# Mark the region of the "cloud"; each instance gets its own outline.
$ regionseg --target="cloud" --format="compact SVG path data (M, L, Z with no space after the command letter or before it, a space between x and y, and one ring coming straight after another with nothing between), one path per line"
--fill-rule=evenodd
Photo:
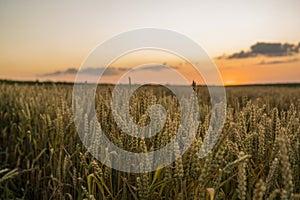
M97 75L100 73L105 73L102 75L106 76L110 76L118 74L119 71L124 71L125 68L106 68L108 69L102 68L89 68L83 69L83 70L79 72L77 69L73 68L70 68L64 71L58 71L50 73L43 74L40 76L47 77L56 76L60 75L75 74L79 73L87 75Z
M77 69L73 68L71 68L67 69L64 73L69 74L76 74L78 72Z
M261 61L261 62L257 64L260 65L267 65L280 64L287 63L291 63L299 61L299 59L295 58L296 59L282 60L276 60L268 61L264 62L266 61Z
M286 43L271 43L263 42L259 42L251 46L249 51L242 51L235 53L232 54L226 57L225 55L226 60L227 59L244 58L254 57L260 55L271 57L288 56L293 55L297 53L299 53L300 47L300 41L298 45ZM222 56L218 58L224 58L224 56Z
M49 73L42 74L41 76L43 77L47 77L56 76L64 74L76 74L78 72L77 69L73 68L70 68L64 71L57 71Z
M253 57L254 55L250 52L246 52L242 51L238 53L235 53L227 57L229 59L240 58L244 58Z
M73 68L70 68L64 71L58 71L47 73L40 75L43 77L50 77L62 75L72 75L79 73L87 75L93 75L97 76L101 73L104 73L101 75L106 76L111 76L119 74L122 72L129 70L128 68L121 68L123 67L117 68L112 67L106 68L100 68L102 67L96 68L95 68L92 67L81 70L80 73L77 69ZM166 69L166 67L158 65L148 65L150 66L145 66L135 69L131 70L134 71L140 71L145 70L150 71L148 70L154 71L158 71ZM169 66L172 68L177 69L177 67L173 66Z
M179 68L175 66L169 66L168 64L168 67L163 65L146 65L148 66L144 66L131 70L134 71L141 71L145 70L150 71L148 70L153 71L161 71L167 69L169 67L175 69Z
M104 76L111 76L115 75L119 73L119 69L117 68L113 68L109 67L111 68L88 68L84 69L81 71L80 72L81 74L92 75L100 75L98 74L103 73Z

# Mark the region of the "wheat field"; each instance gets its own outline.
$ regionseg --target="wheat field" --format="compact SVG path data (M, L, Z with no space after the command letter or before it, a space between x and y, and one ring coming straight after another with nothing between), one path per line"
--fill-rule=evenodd
M300 199L300 86L261 86L227 87L227 113L222 133L212 151L205 158L199 158L198 153L207 131L210 118L210 107L208 91L205 87L193 87L198 96L200 113L196 137L187 151L173 163L163 168L159 168L153 172L136 174L123 172L111 169L94 158L84 146L76 131L72 111L72 85L56 84L40 84L0 83L0 199L112 199L116 200L137 199L189 199L238 199L245 200L256 199ZM166 122L161 132L149 139L142 139L128 136L118 128L112 117L110 105L112 85L98 87L96 98L96 110L101 128L112 142L122 148L134 152L146 152L161 148L169 142L176 132L180 116L177 101L173 94L162 87L147 86L135 92L130 101L130 110L132 119L141 126L146 125L149 121L146 111L151 104L162 104L168 112ZM87 118L81 123L86 130L93 131L93 123ZM91 149L96 155L103 147L95 143ZM173 153L178 154L180 144L176 144ZM108 151L109 159L113 159L113 152Z

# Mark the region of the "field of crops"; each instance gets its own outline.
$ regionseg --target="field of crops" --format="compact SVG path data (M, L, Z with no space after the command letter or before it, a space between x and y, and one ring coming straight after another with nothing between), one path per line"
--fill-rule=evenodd
M0 199L113 199L117 200L136 199L186 199L190 200L197 199L300 199L300 86L267 86L227 87L227 111L226 120L220 137L213 149L205 158L199 158L198 153L207 131L210 118L210 106L208 92L205 87L194 87L199 98L200 117L196 137L188 150L172 164L150 173L135 174L118 171L105 166L91 155L84 146L77 133L72 114L72 85L54 84L23 84L1 83L0 88ZM110 106L112 86L99 86L96 98L96 109L100 126L109 139L121 148L134 152L146 152L158 149L166 145L173 137L178 127L180 115L176 98L162 87L150 86L135 92L130 101L130 110L133 121L142 126L148 124L147 108L153 104L162 104L168 112L166 122L161 132L149 139L142 139L129 136L119 129L113 119ZM82 122L85 129L93 132L93 122L88 119ZM91 149L97 154L103 147L95 142ZM114 153L105 148L108 153L108 159L113 159ZM175 148L174 155L179 153L179 147ZM184 128L189 132L189 127Z

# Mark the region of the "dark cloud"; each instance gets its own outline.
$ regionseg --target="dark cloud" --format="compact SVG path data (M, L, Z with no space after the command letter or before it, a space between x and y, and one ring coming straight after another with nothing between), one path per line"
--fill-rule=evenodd
M250 52L240 51L242 52L236 53L235 53L227 57L228 59L239 58L244 58L253 57L254 55Z
M77 69L73 68L71 68L67 69L64 73L71 74L76 74L78 72Z
M296 59L282 60L278 60L266 61L262 61L259 63L257 64L260 65L267 65L280 64L287 63L291 63L299 61L299 59L295 58Z
M61 71L57 71L55 72L43 74L40 76L55 76L63 74L63 72Z
M286 43L272 43L262 42L258 42L250 47L250 51L241 51L237 53L235 53L226 57L225 58L229 59L240 58L245 58L254 57L260 55L271 57L282 56L288 56L293 55L297 53L299 53L300 47L300 42L298 45ZM218 57L220 58L224 58L224 57Z

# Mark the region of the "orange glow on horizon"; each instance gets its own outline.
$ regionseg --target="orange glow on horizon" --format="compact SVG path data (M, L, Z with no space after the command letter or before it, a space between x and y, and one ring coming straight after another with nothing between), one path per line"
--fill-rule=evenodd
M218 68L224 84L225 86L233 85L273 83L277 83L300 82L300 53L292 56L272 57L267 57L261 56L249 58L231 59L214 59L213 61ZM149 51L143 51L141 52L135 52L124 56L112 63L110 67L121 68L133 68L142 65L154 63L158 64L171 66L186 78L190 83L194 80L199 84L205 84L201 76L194 67L181 58L178 57L167 52L159 52L159 54L149 54ZM6 73L2 73L0 77L2 79L29 80L51 81L64 81L73 82L76 75L61 74L61 75L51 77L42 77L41 74L54 72L58 70L63 71L69 68L51 67L43 68L36 70L35 74L30 73L26 67L20 70L14 72L14 68L12 66ZM116 83L123 73L121 69L120 74L105 76L100 81L104 83ZM78 69L80 68L75 66L78 65L80 58L77 58L77 60L73 61L74 66L69 67ZM155 73L150 71L144 72L148 77L155 76ZM34 65L36 66L41 63L38 62ZM63 64L68 62L66 61L60 63ZM44 66L52 65L48 63L48 64Z
M272 57L263 57L263 56L251 58L235 59L217 59L214 61L218 67L222 76L225 85L255 84L258 83L277 83L300 82L300 54L294 56Z

